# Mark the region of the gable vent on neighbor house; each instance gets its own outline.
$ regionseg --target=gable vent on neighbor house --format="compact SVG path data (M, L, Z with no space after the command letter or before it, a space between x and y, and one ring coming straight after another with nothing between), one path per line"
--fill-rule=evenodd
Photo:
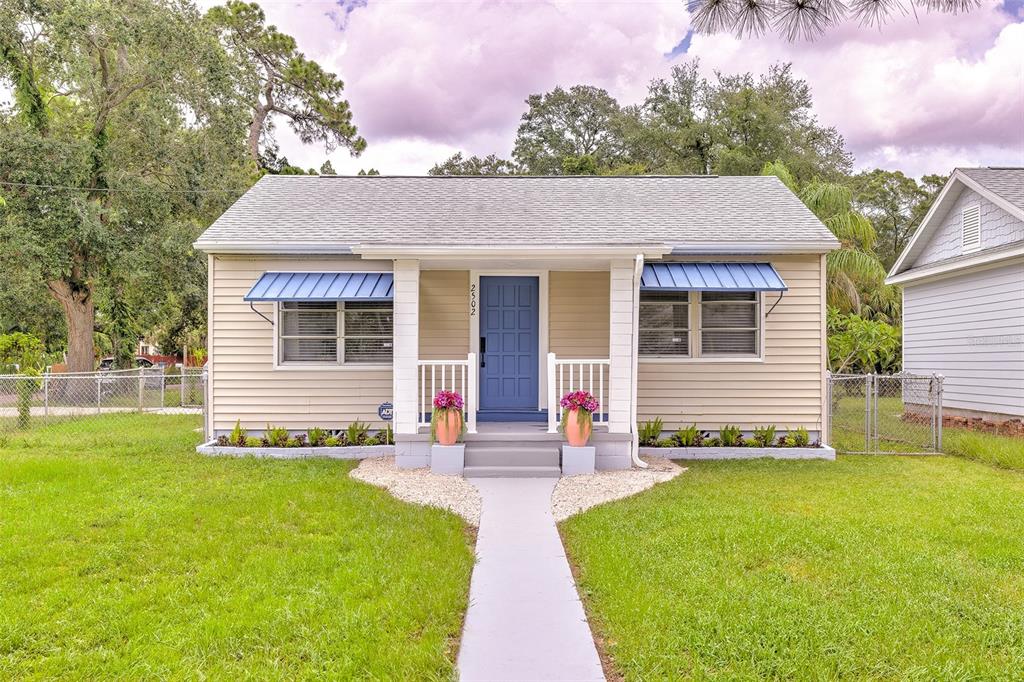
M979 249L981 245L981 230L980 205L974 205L963 208L962 213L962 250L966 252Z

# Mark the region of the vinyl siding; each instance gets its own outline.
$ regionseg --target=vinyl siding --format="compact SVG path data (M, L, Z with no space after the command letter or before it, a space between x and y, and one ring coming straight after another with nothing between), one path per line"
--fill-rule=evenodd
M781 429L803 427L818 433L822 426L824 336L822 306L823 295L822 258L818 255L775 256L769 259L790 288L765 321L764 362L718 361L640 361L638 380L638 419L645 420L661 416L668 431L696 422L701 429L716 431L723 423L735 424L746 430L762 424L775 424ZM764 294L765 313L775 302L778 294ZM765 261L765 258L734 258L729 260Z
M1024 416L1024 260L1008 265L910 285L904 289L904 369L908 372L945 375L943 402L945 407L1007 415Z
M419 358L426 360L442 360L465 359L469 351L470 320L469 315L469 271L424 270L420 272L419 333Z
M292 429L303 429L315 425L338 429L357 419L380 426L376 411L380 403L392 399L392 369L343 367L300 370L273 368L274 328L252 310L242 297L264 271L390 271L391 262L378 263L342 258L227 257L218 255L212 262L210 327L212 428L218 432L230 430L238 418L247 429L262 431L267 423ZM255 308L273 320L274 303L259 303Z
M609 357L609 312L610 278L609 272L551 271L549 277L549 351L567 359L605 359Z

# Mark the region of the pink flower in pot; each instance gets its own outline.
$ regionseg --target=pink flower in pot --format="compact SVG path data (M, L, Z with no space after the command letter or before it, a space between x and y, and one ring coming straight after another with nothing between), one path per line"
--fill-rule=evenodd
M431 423L431 432L432 440L442 445L454 445L464 430L464 419L463 412L464 402L462 397L457 391L441 390L435 396L433 400L433 409Z
M599 402L592 394L586 391L574 391L563 396L560 402L562 409L561 429L565 434L569 445L573 447L581 447L585 446L592 432L593 420L592 416L599 408Z

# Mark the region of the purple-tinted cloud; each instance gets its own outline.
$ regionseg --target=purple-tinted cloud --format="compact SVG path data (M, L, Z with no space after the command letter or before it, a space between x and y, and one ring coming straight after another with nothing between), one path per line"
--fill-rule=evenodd
M630 95L665 63L664 54L686 35L686 15L679 1L634 6L623 3L513 3L489 2L418 4L372 3L351 13L344 39L346 48L337 65L347 75L352 105L368 138L417 137L457 144L470 135L514 129L527 95L561 85L591 83Z
M757 40L691 34L684 1L574 3L570 2L329 2L310 0L293 4L267 3L267 15L283 30L297 36L304 51L337 71L344 79L357 123L371 145L361 160L349 160L340 151L332 155L335 167L345 171L374 166L385 172L426 172L432 154L460 149L475 153L509 153L527 95L582 82L606 88L624 104L640 101L651 78L666 75L673 62L699 56L705 72L762 72L774 62L790 61L812 87L819 120L840 129L861 164L885 163L915 174L950 170L935 163L1024 163L1024 23L1020 0L992 1L967 15L925 14L895 18L880 31L846 23L815 43L788 43L771 35ZM279 135L285 153L306 165L320 165L323 149L303 148L283 129Z

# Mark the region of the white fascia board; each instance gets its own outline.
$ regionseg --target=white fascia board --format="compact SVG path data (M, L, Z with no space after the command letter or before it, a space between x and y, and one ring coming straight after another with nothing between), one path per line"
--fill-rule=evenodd
M890 275L885 279L886 284L905 284L918 281L965 273L969 271L983 269L990 266L1000 264L1004 261L1019 257L1024 255L1024 242L1018 248L1004 250L994 253L981 253L972 257L949 263L926 266L908 271L901 274Z
M945 210L944 205L947 196L958 182L962 184L963 174L955 170L941 190L913 235L892 267L889 274L889 278L896 276L903 268L906 260L912 252L918 242L926 232L931 232L930 225L935 215L941 210Z
M719 242L691 243L674 246L671 251L671 255L709 255L722 254L755 255L821 253L827 253L840 247L838 240L816 240L814 241L792 242Z
M342 254L349 255L353 253L352 246L319 242L272 241L247 242L210 240L201 240L193 243L193 247L197 250L212 254L243 254L264 255L289 254L322 255L322 254L335 255Z
M533 246L477 245L455 245L441 246L434 244L360 244L353 247L352 252L366 258L383 259L400 257L415 258L427 258L436 257L459 258L493 257L514 258L607 256L627 256L632 257L639 253L650 258L658 258L668 254L672 248L665 244L649 244L545 244Z

